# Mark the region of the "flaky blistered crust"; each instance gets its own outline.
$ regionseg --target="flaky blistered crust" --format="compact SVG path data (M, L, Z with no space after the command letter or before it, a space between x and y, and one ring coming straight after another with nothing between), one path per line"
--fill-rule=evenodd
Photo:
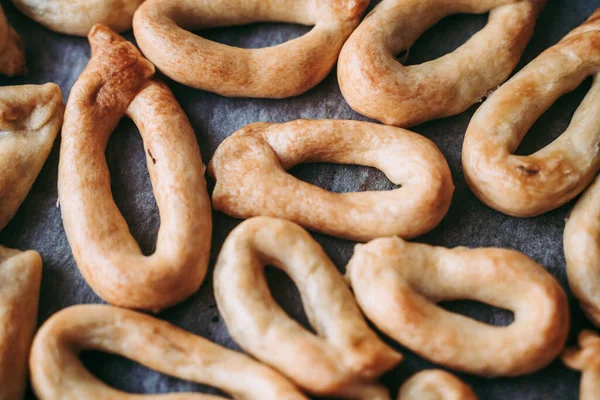
M515 376L534 372L548 365L562 350L569 330L569 310L565 292L552 276L541 266L520 252L493 248L468 249L462 247L451 249L407 242L399 238L381 238L364 245L357 245L354 254L347 267L347 276L359 305L367 317L386 334L421 356L436 363L453 369L489 377L500 376ZM514 322L506 327L496 327L440 308L436 303L460 299L478 301L514 312Z
M397 400L477 400L478 398L470 387L453 375L442 370L425 370L414 375L403 384L398 395Z
M314 394L359 398L383 398L366 396L366 392L378 391L373 381L380 375L400 362L401 356L382 342L366 323L341 275L318 244L300 226L288 221L267 217L256 217L243 222L227 238L219 255L214 272L214 288L217 305L231 336L245 351L280 371L301 387ZM287 273L299 289L308 319L317 334L310 333L285 313L272 298L264 274L264 265L272 265Z
M225 348L163 321L137 312L104 305L78 305L63 310L53 315L40 329L35 338L31 353L30 364L33 389L40 400L107 400L111 399L130 400L145 398L168 400L209 400L225 399L220 396L187 393L144 396L136 394L128 394L110 387L88 372L79 359L79 353L84 350L95 350L120 355L159 372L178 378L216 387L241 400L259 400L272 399L303 400L307 399L293 384L276 372L245 355Z
M569 367L576 370L582 371L582 376L580 386L580 400L597 400L600 392L600 336L593 332L585 330L578 335L579 349L569 348L564 350L561 356L564 363Z
M343 96L353 109L364 115L390 125L408 127L430 120L459 114L481 99L491 90L505 81L516 66L533 32L537 16L545 4L545 0L384 0L369 14L344 45L338 64L338 79ZM481 14L490 11L488 25L454 52L432 61L412 66L403 66L395 57L408 49L430 27L448 15L459 13Z
M434 228L448 212L454 188L450 171L445 159L434 143L424 137L402 129L364 122L333 120L299 120L282 124L254 123L236 132L219 146L209 165L209 173L215 177L216 184L212 199L214 208L239 218L263 215L288 219L309 229L349 239L364 241L383 236L399 235L403 237L416 237ZM285 171L295 165L310 162L321 162L364 165L381 169L392 182L402 187L389 191L370 191L358 193L333 193L297 179Z
M40 255L34 251L23 252L0 246L0 400L16 400L24 398L28 369L28 359L31 345L37 323L38 303L42 272L42 261Z
M86 36L95 24L103 24L109 26L113 31L120 32L131 29L134 12L145 0L11 0L19 10L29 17L51 30L69 35Z
M137 42L143 52L165 75L182 84L231 97L284 98L302 94L322 81L334 67L343 44L359 22L361 16L368 4L367 0L219 0L149 0L137 10L134 19L134 31ZM243 49L214 42L195 35L188 31L215 27L250 24L256 22L284 22L315 26L310 32L301 37L272 47L256 49Z
M600 170L600 62L600 8L587 22L566 36L561 42L545 51L495 92L477 111L468 128L464 142L462 160L466 181L479 199L496 210L516 217L528 217L542 214L566 203L584 190ZM549 145L529 156L513 155L524 136L538 118L561 96L575 89L589 76L594 76L594 81L590 90L575 113L567 130L557 139Z
M197 290L206 275L211 238L211 210L204 177L204 169L194 132L186 116L167 86L152 79L154 66L142 57L133 45L103 26L97 26L91 30L92 59L74 86L68 101L63 128L58 183L58 190L65 231L78 267L91 288L107 302L125 307L156 311L178 303ZM105 158L105 148L111 132L125 114L132 118L140 130L147 156L147 165L160 213L161 221L155 253L144 257L112 197L109 172Z
M5 75L10 77L15 76L22 76L27 74L27 70L25 56L24 44L18 33L9 25L2 7L0 5L0 74Z
M40 172L50 153L62 123L64 108L60 89L57 85L50 83L45 85L8 86L0 88L0 231L4 228L15 214L30 190Z

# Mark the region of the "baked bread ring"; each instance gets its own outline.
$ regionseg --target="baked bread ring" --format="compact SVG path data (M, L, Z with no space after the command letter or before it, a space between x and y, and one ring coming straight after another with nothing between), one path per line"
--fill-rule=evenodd
M104 305L78 305L63 310L53 315L40 329L34 340L30 360L32 386L40 400L91 400L108 399L131 400L145 398L172 400L216 400L225 398L218 396L188 393L145 396L121 392L106 385L86 370L78 357L81 350L96 350L120 355L162 373L182 379L214 386L232 394L235 399L246 400L282 399L307 400L292 383L271 369L243 354L225 348L161 320L137 312Z
M579 299L582 309L594 324L600 327L600 295L599 291L600 285L600 174L594 182L581 197L572 211L565 226L564 237L564 248L567 265L567 273L569 280L569 284L575 296Z
M21 252L0 246L0 389L0 400L16 400L24 397L28 372L27 363L37 321L38 305L42 271L42 261L40 255L34 251Z
M562 288L544 268L519 252L495 248L477 249L458 248L450 249L408 242L396 237L377 239L365 245L357 245L347 268L347 279L351 285L358 303L368 319L387 335L421 356L438 364L457 370L488 377L501 376L514 376L535 372L548 364L562 351L569 329L569 310L566 296ZM509 327L497 327L439 308L436 302L460 299L471 299L513 311L515 320Z
M0 6L0 74L5 75L9 77L27 75L27 70L24 51L24 44L21 38L15 30L10 25L3 10L2 6Z
M384 0L369 14L344 45L338 64L338 78L341 91L348 104L359 113L387 124L406 127L419 124L426 121L458 114L466 110L507 79L517 64L532 35L537 17L544 5L546 0ZM449 15L460 13L480 14L490 11L488 25L455 51L438 59L414 66L404 66L396 59L396 55L408 50L412 45L428 28Z
M424 137L405 130L365 122L326 120L299 120L281 124L257 123L249 125L233 134L218 147L209 165L209 173L215 177L216 183L212 199L214 208L238 218L263 215L288 219L309 229L353 240L364 241L383 236L399 235L403 237L416 237L432 229L443 219L450 205L454 188L450 171L445 158L434 144ZM385 191L339 194L330 192L295 178L285 171L295 165L307 162L322 162L365 165L377 168L384 172L391 181L403 187L390 191Z
M59 87L52 83L42 85L9 86L0 88L0 156L0 231L4 228L15 214L30 190L40 172L50 153L62 122L64 108L62 102L62 95Z
M136 40L144 55L150 60L168 77L185 85L230 97L283 98L299 95L314 87L324 79L334 67L343 44L359 22L361 16L368 4L368 0L218 0L148 0L135 14L133 23ZM258 49L246 49L229 46L211 41L192 34L189 30L248 24L257 22L284 22L315 26L310 32L301 37L276 46Z
M115 31L120 32L131 29L134 12L145 0L11 0L18 9L27 16L51 30L68 35L86 36L95 24L105 24Z
M305 230L292 222L268 217L256 217L243 222L233 230L226 240L218 257L213 278L216 303L232 338L248 353L280 371L301 387L314 394L358 398L381 398L372 396L368 397L365 393L379 390L372 382L401 361L402 356L384 344L366 323L342 277L322 249ZM272 265L286 272L296 284L300 292L308 320L318 334L310 333L286 314L272 298L264 274L264 265Z
M397 400L477 400L478 398L469 386L453 375L442 370L425 370L414 375L403 384L398 395Z
M158 312L183 300L198 289L206 274L211 240L211 211L200 153L194 132L186 116L167 86L151 79L154 72L154 66L142 57L134 46L103 25L93 27L89 37L92 48L92 58L74 86L68 100L63 128L58 183L58 190L65 231L78 267L91 288L104 300L115 305ZM144 256L112 198L110 176L105 157L105 149L111 132L126 113L139 128L147 155L147 165L160 213L161 221L155 254Z
M580 400L596 400L600 391L600 336L593 332L585 330L580 333L578 338L580 349L565 349L561 356L564 363L569 367L573 369L582 371L582 376L580 386Z
M487 205L501 212L518 217L528 217L541 214L563 205L580 193L588 186L600 169L600 43L600 8L587 22L570 33L556 45L545 51L495 92L477 111L468 128L464 142L462 160L466 180L477 197ZM568 129L551 144L529 156L518 156L513 154L527 132L537 119L562 95L573 90L590 75L595 77L592 87L574 115Z

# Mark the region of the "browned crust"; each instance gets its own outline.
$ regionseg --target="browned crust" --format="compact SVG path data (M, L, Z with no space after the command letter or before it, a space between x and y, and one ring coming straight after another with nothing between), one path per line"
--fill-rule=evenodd
M582 371L582 376L580 386L580 400L596 400L600 391L600 336L594 332L585 330L580 333L578 338L579 348L568 348L564 350L561 356L564 363L570 368L577 370Z
M469 386L453 375L442 370L425 370L414 375L404 382L399 392L397 400L422 400L426 399L445 400L478 400L477 396Z

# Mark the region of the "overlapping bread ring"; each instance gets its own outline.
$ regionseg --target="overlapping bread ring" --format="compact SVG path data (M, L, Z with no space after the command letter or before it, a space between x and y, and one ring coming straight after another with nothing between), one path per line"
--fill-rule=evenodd
M303 400L307 399L293 384L276 372L245 355L222 347L165 322L137 312L104 305L78 305L63 310L53 315L41 328L35 338L30 357L31 376L33 389L40 400L88 400L111 399L128 400L149 398L167 400L211 400L224 399L219 396L187 393L146 396L121 392L106 385L87 371L79 359L79 353L84 350L97 350L120 355L160 372L182 379L217 387L242 400L286 399Z
M134 19L134 29L136 40L145 56L155 64L163 73L179 83L231 97L284 98L302 94L322 81L333 68L344 42L358 24L369 0L243 0L221 0L217 2L210 0L149 0L136 11ZM247 24L255 22L284 22L315 26L310 32L301 37L276 46L259 49L243 49L216 43L193 34L187 30Z
M463 167L467 182L477 197L489 206L506 214L521 217L535 216L565 204L588 186L600 169L600 8L581 26L573 31L557 44L544 52L493 94L477 111L470 124L465 137L463 149ZM513 155L522 139L538 117L559 97L575 88L588 76L594 76L592 87L574 115L568 129L551 144L529 156Z
M510 74L517 64L532 34L537 16L545 4L545 0L384 0L369 14L344 45L338 64L338 79L343 96L351 107L359 113L389 125L410 126L434 119L459 114L484 97L489 91L502 83ZM446 16L458 13L484 13L489 11L490 15L488 25L455 51L438 59L414 66L404 66L396 60L396 55L409 49L424 31Z
M399 235L403 237L416 237L432 229L442 220L449 208L454 188L447 162L436 146L426 138L402 129L355 121L319 120L298 120L282 124L258 123L249 125L233 134L218 147L209 165L209 173L215 177L216 183L212 198L215 209L239 218L264 215L289 219L309 229L349 239L365 241L382 236ZM335 194L297 179L285 171L298 164L307 162L328 162L344 164L359 164L377 168L384 172L391 181L403 187L390 191Z
M88 283L99 296L110 303L125 307L156 311L180 302L198 289L206 273L211 239L211 210L204 177L204 170L195 135L183 111L167 87L151 79L155 68L140 55L133 45L103 26L96 26L91 30L92 59L74 86L68 101L63 129L58 184L58 189L65 231L78 267ZM160 213L161 221L155 254L143 257L112 197L109 172L104 153L110 133L125 114L131 117L139 128L147 155L147 164Z
M119 32L131 29L134 12L145 0L11 0L20 11L37 22L54 31L70 35L86 36L95 24L103 24L108 26L113 30Z
M580 349L569 348L564 351L561 356L564 363L570 368L582 371L582 376L580 386L580 400L596 400L600 391L600 336L593 332L584 330L579 335L578 340Z
M424 370L414 375L403 384L398 395L397 400L477 400L478 398L469 386L453 375L442 370Z
M246 351L258 359L274 367L307 391L319 395L331 395L356 398L367 398L367 392L382 392L371 382L401 361L401 355L385 345L367 325L342 277L321 248L307 232L292 222L268 217L255 217L241 223L227 238L218 257L214 274L214 291L218 308L233 339ZM288 273L299 289L308 319L316 331L316 335L309 332L285 313L272 298L264 274L264 265L272 265Z
M27 71L24 50L24 45L21 38L8 22L2 7L0 5L0 74L8 76L22 75L26 75Z
M368 319L389 336L426 359L453 369L489 377L522 375L541 369L553 360L563 348L569 329L569 311L566 295L555 279L540 266L521 253L502 249L472 249L460 248L450 249L406 242L397 237L377 239L365 245L357 245L354 254L347 267L347 278L351 285L358 303ZM471 299L513 311L515 320L509 327L495 327L437 307L436 302L460 299Z

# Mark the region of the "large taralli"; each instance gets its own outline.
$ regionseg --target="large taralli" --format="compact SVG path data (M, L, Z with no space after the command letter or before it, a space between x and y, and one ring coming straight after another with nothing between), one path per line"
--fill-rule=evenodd
M569 367L576 370L582 371L582 376L580 386L580 400L597 400L600 392L600 336L593 332L589 331L582 331L578 338L580 349L569 348L564 351L561 356L564 363Z
M320 247L305 230L292 222L268 217L256 217L243 222L227 238L219 255L214 272L214 288L217 305L232 338L248 353L277 369L301 387L314 394L355 398L384 398L385 389L373 383L379 376L400 362L403 357L383 343L365 321L341 275ZM264 274L264 265L272 265L288 273L299 289L307 316L317 335L309 332L285 313L272 298Z
M179 83L231 97L284 98L299 95L314 87L325 78L334 67L343 44L358 24L361 16L368 4L368 0L221 0L216 2L211 0L149 0L136 11L134 19L134 31L137 42L143 52L163 73ZM259 49L243 49L214 42L192 34L189 30L248 24L255 22L283 22L315 26L310 32L301 37L276 46Z
M478 398L470 387L453 375L442 370L425 370L414 375L403 384L398 395L397 400L477 400Z
M288 219L309 229L353 240L366 241L383 236L399 235L406 238L419 236L434 228L443 218L449 209L454 188L450 171L445 159L437 147L425 137L402 129L363 122L334 120L299 120L281 124L257 123L249 125L233 134L219 146L209 165L209 172L217 179L212 201L214 208L238 218L245 218L262 215ZM321 162L364 165L381 169L393 183L402 186L394 190L356 193L333 193L295 178L285 171L296 165L308 162Z
M569 329L569 309L565 292L552 276L541 266L519 252L495 248L477 249L458 248L450 249L408 242L396 237L377 239L364 245L357 245L347 268L347 278L353 289L358 303L368 319L387 335L421 356L438 364L457 370L489 377L522 375L534 372L548 365L563 349ZM506 327L492 326L464 316L447 311L437 305L440 301L461 300L475 300L497 307L510 310L514 313L514 322Z
M11 27L7 20L2 7L0 5L0 74L8 76L17 76L26 75L27 71L23 41L16 31Z
M505 81L516 66L533 33L537 17L546 0L384 0L369 14L344 45L338 64L338 79L343 96L353 109L364 115L390 125L407 127L431 120L461 113L480 100L490 91ZM481 14L490 11L488 25L455 51L438 59L414 66L404 66L396 59L397 55L408 51L414 42L430 27L446 16L459 13Z
M583 191L600 171L600 51L600 8L585 23L571 32L557 44L544 52L500 88L481 106L472 119L465 136L462 158L463 168L467 182L477 197L489 206L501 212L518 217L528 217L541 214L563 205ZM556 140L530 156L519 156L514 153L527 132L538 118L561 96L575 89L589 76L594 76L592 87L575 113L567 130Z
M107 302L124 307L158 311L182 301L198 289L206 274L211 240L211 209L204 177L204 169L195 135L186 116L167 86L152 79L155 67L142 57L134 46L104 26L96 26L91 30L92 59L72 89L66 108L59 167L58 190L65 231L76 262L83 276L95 292ZM145 257L131 234L112 197L109 172L104 153L111 132L125 114L132 118L140 130L147 156L147 164L160 213L161 221L155 254Z

